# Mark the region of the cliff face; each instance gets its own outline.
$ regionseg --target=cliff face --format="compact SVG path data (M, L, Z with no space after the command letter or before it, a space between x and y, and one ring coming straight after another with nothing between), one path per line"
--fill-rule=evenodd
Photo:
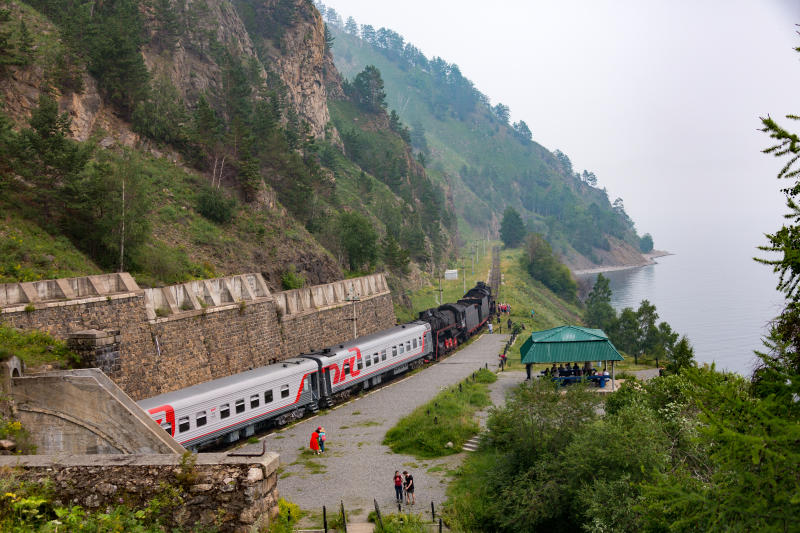
M176 3L172 7L179 30L165 29L158 13L150 9L145 10L146 30L148 34L148 42L142 50L146 66L153 77L166 76L176 88L188 105L193 107L201 95L224 95L223 68L219 61L227 54L255 68L259 77L264 80L267 74L258 59L250 37L234 6L227 0L188 0L184 3Z
M330 120L327 102L329 91L333 97L341 95L340 77L334 65L332 57L326 46L324 24L319 13L308 0L265 0L256 4L242 0L236 4L240 13L253 15L247 26L262 63L268 70L275 73L286 86L288 100L297 112L300 118L309 124L311 134L317 137L324 136L326 126Z

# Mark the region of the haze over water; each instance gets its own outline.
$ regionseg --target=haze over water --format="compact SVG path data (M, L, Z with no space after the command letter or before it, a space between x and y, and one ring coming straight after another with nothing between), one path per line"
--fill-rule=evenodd
M737 372L746 376L750 374L756 360L753 350L762 348L761 338L767 333L768 324L781 310L783 298L775 289L777 278L771 267L752 261L753 256L766 257L756 246L766 243L763 233L776 231L777 227L756 228L739 219L738 227L735 221L724 224L697 226L676 224L675 231L681 236L679 247L668 250L676 255L659 258L656 265L627 270L607 272L613 294L612 305L618 310L627 307L637 308L644 298L656 305L660 321L667 321L679 334L686 334L694 347L697 361L701 363L715 362L718 368Z

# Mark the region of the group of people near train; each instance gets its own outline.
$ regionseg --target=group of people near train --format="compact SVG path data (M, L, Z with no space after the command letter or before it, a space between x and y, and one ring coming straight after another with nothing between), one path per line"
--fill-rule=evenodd
M568 362L565 366L562 362L557 367L555 363L549 368L546 368L541 372L543 376L548 377L592 376L602 375L605 376L609 376L609 373L607 369L602 372L598 372L596 368L592 367L591 363L587 361L582 368L578 366L578 362L574 362L571 368Z
M406 505L415 505L415 491L413 475L405 471L400 475L399 471L395 471L393 480L395 491L396 503L401 503L405 500Z

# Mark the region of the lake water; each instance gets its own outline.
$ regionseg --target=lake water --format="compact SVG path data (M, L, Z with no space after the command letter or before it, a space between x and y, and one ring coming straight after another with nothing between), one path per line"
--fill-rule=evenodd
M634 269L606 272L613 293L612 305L619 310L625 307L637 308L642 299L647 299L656 306L660 321L667 321L678 333L687 335L695 350L697 362L715 362L718 369L725 369L749 376L756 362L753 351L762 347L761 339L767 331L768 324L781 310L782 297L775 289L777 275L772 273L771 267L754 262L751 257L765 255L754 247L766 241L763 236L748 230L729 234L729 238L721 240L716 232L713 239L687 238L674 255L658 258L658 264Z

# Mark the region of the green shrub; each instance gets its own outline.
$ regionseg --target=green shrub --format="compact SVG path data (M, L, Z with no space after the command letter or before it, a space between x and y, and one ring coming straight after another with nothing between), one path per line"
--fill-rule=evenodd
M197 211L203 216L209 220L222 224L228 223L233 217L236 204L235 199L229 198L217 189L205 188L198 197L197 204Z
M305 284L306 280L302 275L298 273L294 265L292 265L281 275L281 283L284 290L289 290L302 288Z

